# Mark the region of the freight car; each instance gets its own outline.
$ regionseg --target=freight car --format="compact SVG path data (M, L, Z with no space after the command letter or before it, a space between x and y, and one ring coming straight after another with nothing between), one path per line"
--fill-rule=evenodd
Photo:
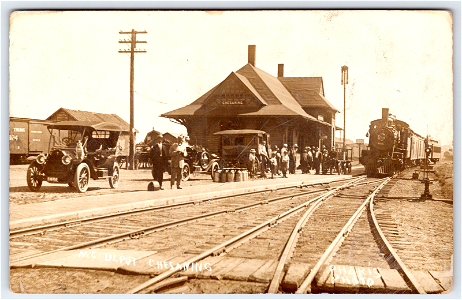
M431 150L430 158L429 158L431 162L435 163L439 161L441 158L441 149L442 149L438 142L434 140L429 140L429 146Z
M27 157L39 155L41 153L47 153L50 136L46 126L54 123L53 122L35 119L26 118L10 117L9 130L9 141L10 163L18 163L26 160Z
M396 119L396 117L390 114L388 108L382 108L382 119L371 121L368 134L369 138L369 145L370 149L362 151L360 162L365 166L366 174L370 177L382 175L390 175L400 171L408 166L415 165L422 163L426 158L425 150L426 146L426 139L413 131L406 122Z

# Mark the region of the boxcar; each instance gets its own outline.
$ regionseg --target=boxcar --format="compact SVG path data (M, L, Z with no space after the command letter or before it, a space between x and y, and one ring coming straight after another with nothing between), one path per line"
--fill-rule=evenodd
M28 157L37 155L41 153L47 153L50 136L46 126L55 123L53 122L34 119L24 118L10 117L9 140L10 162L19 162L26 159Z

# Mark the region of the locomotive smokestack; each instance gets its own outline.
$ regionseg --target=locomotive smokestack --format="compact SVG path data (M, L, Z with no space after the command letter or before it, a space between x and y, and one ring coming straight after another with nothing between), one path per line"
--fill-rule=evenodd
M255 67L256 59L256 45L248 45L248 63Z
M389 108L382 108L382 121L387 122L389 114Z

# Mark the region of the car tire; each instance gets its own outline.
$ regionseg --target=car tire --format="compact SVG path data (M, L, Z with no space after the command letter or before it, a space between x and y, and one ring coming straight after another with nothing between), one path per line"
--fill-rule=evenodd
M75 189L79 192L81 193L85 192L88 188L89 183L90 179L90 170L87 164L86 163L83 163L79 164L76 170L74 180Z
M109 178L109 183L110 187L114 189L117 188L118 184L120 180L120 169L118 164L116 163L114 163L112 176L110 177Z
M27 172L27 184L30 190L36 192L34 191L38 191L41 188L42 184L41 172L41 168L39 164L35 162L34 162L28 167Z
M182 181L188 181L190 176L190 167L188 163L184 163L184 165L182 169Z
M218 162L213 162L211 168L211 175L213 181L215 174L215 173L219 171L219 166Z
M205 169L209 166L210 159L210 156L208 152L202 152L200 160L200 165L203 171Z

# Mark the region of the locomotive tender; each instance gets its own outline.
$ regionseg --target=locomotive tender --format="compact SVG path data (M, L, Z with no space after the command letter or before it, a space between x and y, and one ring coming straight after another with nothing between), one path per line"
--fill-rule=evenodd
M371 121L368 134L369 138L369 150L363 150L359 162L365 166L367 176L372 177L380 175L391 175L404 169L405 167L419 164L425 161L426 157L425 149L429 146L432 150L431 160L435 162L439 160L438 153L433 153L435 149L441 149L436 145L436 141L432 141L425 138L414 132L406 122L396 119L396 117L390 114L388 108L382 108L382 118L377 120Z

